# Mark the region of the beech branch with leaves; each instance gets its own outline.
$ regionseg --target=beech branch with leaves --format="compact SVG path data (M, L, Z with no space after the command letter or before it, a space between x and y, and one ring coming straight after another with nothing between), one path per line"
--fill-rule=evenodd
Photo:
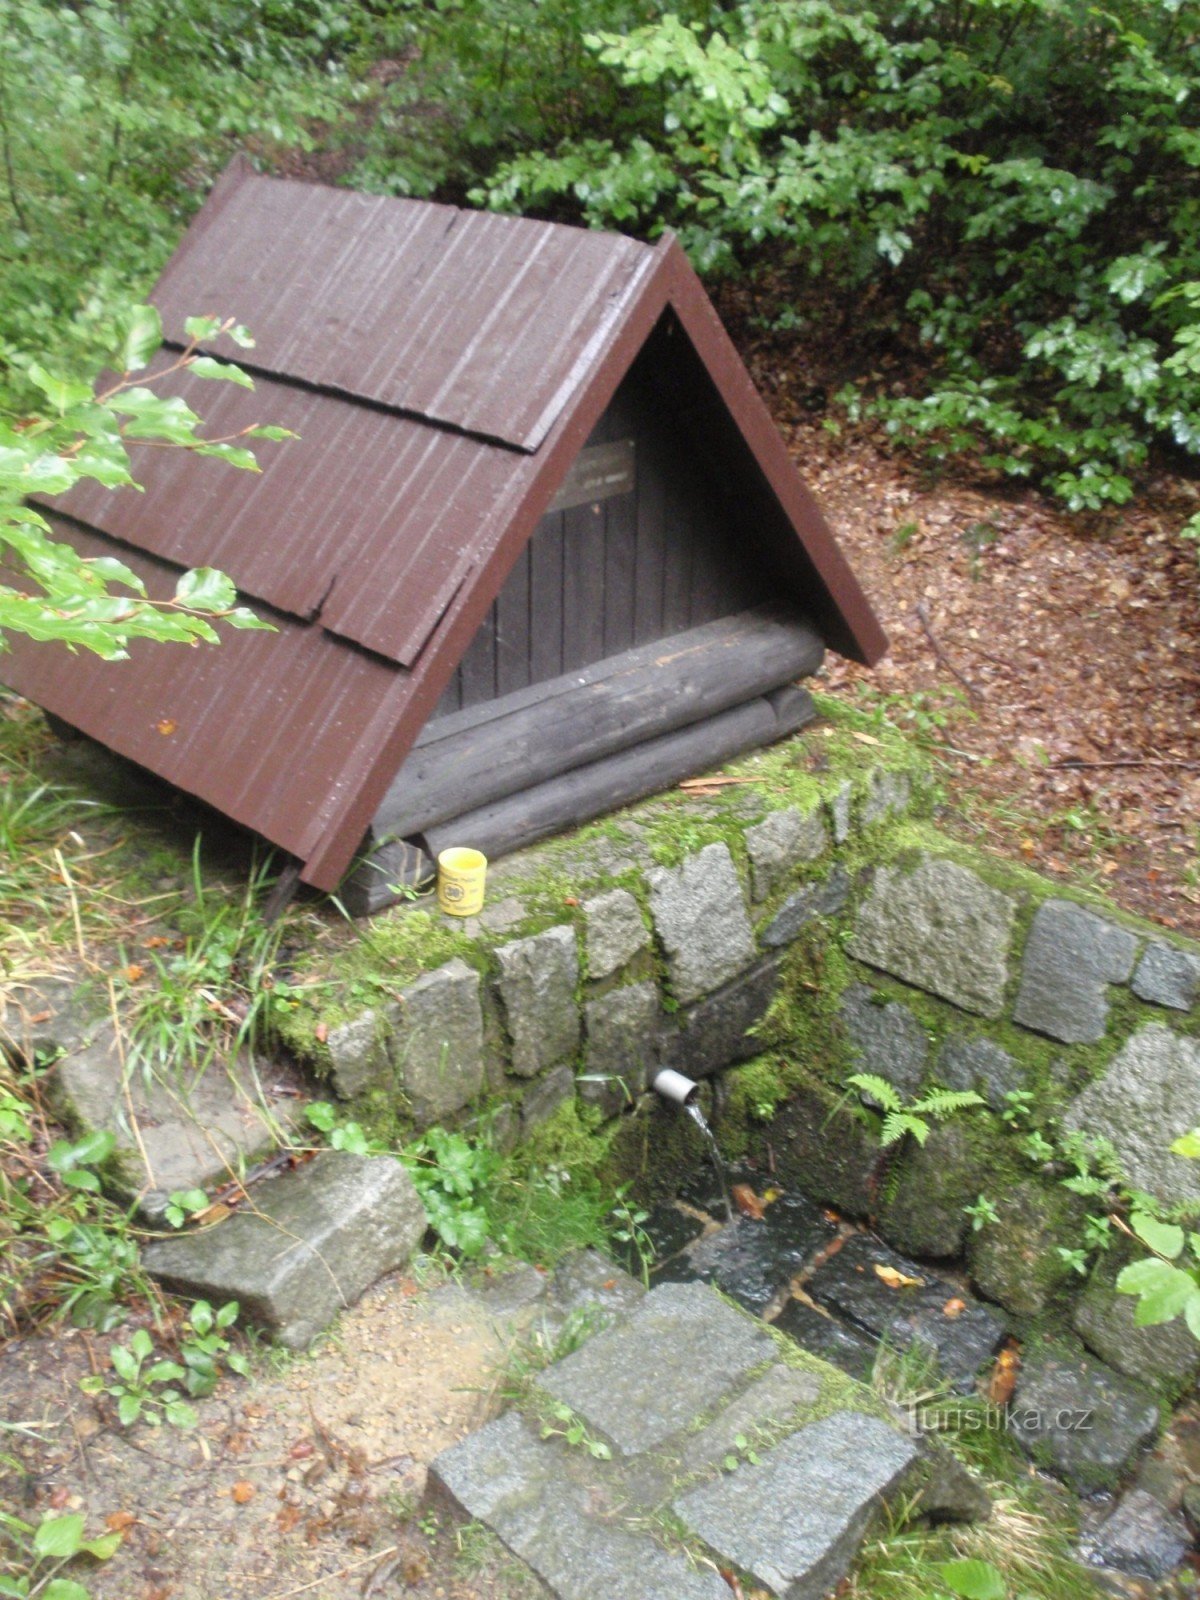
M109 488L136 488L128 448L132 442L185 450L249 471L260 470L248 440L283 440L295 436L285 428L255 423L226 438L205 438L202 420L180 396L157 393L155 386L185 369L196 378L232 382L253 390L253 378L235 364L199 352L222 335L244 349L254 344L246 330L228 319L200 315L186 320L187 347L153 371L147 370L162 347L162 323L154 306L135 305L123 317L123 340L111 363L121 376L110 383L53 373L32 356L12 359L42 401L26 415L0 417L0 647L9 632L89 650L108 660L125 658L132 638L195 644L219 640L214 624L223 621L234 628L270 630L272 626L238 603L234 581L213 567L182 573L171 599L151 600L139 575L114 555L85 559L67 542L54 538L51 525L27 497L55 497L89 477Z
M1153 1326L1182 1317L1194 1337L1200 1341L1200 1232L1189 1230L1173 1222L1164 1221L1144 1211L1135 1211L1127 1227L1120 1225L1152 1254L1125 1267L1116 1279L1118 1291L1138 1297L1133 1320L1138 1327ZM1200 1161L1200 1126L1173 1142L1172 1154Z

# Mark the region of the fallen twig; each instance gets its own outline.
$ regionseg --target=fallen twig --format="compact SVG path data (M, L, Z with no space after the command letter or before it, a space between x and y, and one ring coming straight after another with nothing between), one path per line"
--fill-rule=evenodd
M1109 769L1150 767L1175 768L1187 770L1200 770L1200 763L1178 759L1143 757L1096 761L1071 758L1049 762L1049 767L1053 769Z
M346 1565L334 1573L323 1575L306 1583L269 1595L265 1600L289 1600L295 1596L346 1576L373 1562L385 1561L399 1551L399 1545L393 1545L380 1552L369 1555Z
M920 601L916 607L916 615L939 663L961 683L971 698L981 702L985 696L950 660L932 629L924 602Z

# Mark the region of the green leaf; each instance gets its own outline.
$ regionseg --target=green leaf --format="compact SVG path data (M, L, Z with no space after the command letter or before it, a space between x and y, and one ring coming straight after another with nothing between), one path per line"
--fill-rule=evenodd
M1170 1147L1171 1151L1176 1154L1191 1159L1200 1160L1200 1128L1197 1128L1175 1140Z
M977 1559L966 1559L943 1563L937 1569L942 1582L961 1600L1005 1600L1006 1590L1004 1579L998 1569L989 1562Z
M90 1596L84 1586L73 1580L56 1577L40 1592L44 1600L90 1600Z
M1200 1342L1200 1287L1198 1287L1187 1304L1184 1312L1186 1324L1195 1339Z
M131 1383L136 1381L139 1369L139 1364L136 1357L131 1351L120 1346L114 1346L111 1351L111 1359L114 1370L122 1381L126 1383Z
M1183 1312L1196 1289L1196 1284L1191 1275L1177 1268L1169 1267L1164 1262L1165 1275L1156 1287L1143 1294L1133 1316L1135 1325L1141 1327L1156 1325L1174 1320Z
M65 379L51 374L36 362L30 364L26 370L29 378L42 392L54 408L61 414L73 407L85 404L92 399L92 386L80 380Z
M1182 1252L1185 1240L1184 1229L1172 1224L1165 1224L1148 1215L1136 1213L1131 1217L1130 1224L1133 1231L1148 1247L1159 1255L1173 1260Z
M216 569L204 567L184 573L177 583L175 594L176 603L191 610L213 613L226 611L234 606L236 599L236 589L231 579Z
M46 1159L57 1173L68 1173L75 1166L99 1166L109 1158L117 1147L117 1138L106 1128L97 1128L91 1133L87 1133L72 1144L66 1139L59 1139L58 1144L52 1144Z
M275 425L260 425L251 429L246 436L250 438L259 438L274 441L280 441L288 439L295 439L300 437L296 432L287 428Z
M252 450L226 443L201 443L196 446L195 453L202 456L218 459L240 469L256 472L262 471Z
M138 1420L142 1411L142 1401L137 1395L127 1393L120 1396L117 1407L118 1417L123 1426L128 1427Z
M144 1374L143 1381L145 1385L182 1381L186 1375L184 1368L174 1361L162 1360L153 1364Z
M161 319L157 308L147 305L136 305L131 308L126 321L120 359L124 371L129 372L144 368L162 344L162 330Z
M189 1429L195 1427L198 1421L198 1415L194 1408L181 1399L169 1400L164 1409L167 1420L171 1425L181 1429Z
M894 1086L887 1080L875 1074L869 1073L857 1073L849 1076L846 1081L887 1110L898 1110L902 1104L901 1099Z
M1162 1286L1178 1269L1156 1258L1146 1258L1123 1268L1116 1280L1116 1288L1120 1293L1140 1296L1154 1292Z
M105 556L91 559L88 563L91 571L101 577L105 583L120 583L133 590L140 595L145 595L145 586L141 579L124 563L114 557Z
M207 356L200 356L192 359L188 369L192 375L198 378L232 382L249 389L253 390L255 386L253 378L234 364L219 361Z
M223 619L233 628L242 631L279 631L275 625L258 616L247 607L236 607Z
M101 1561L110 1559L122 1542L122 1536L118 1531L101 1535L85 1542L82 1546L82 1551Z
M48 1518L40 1523L34 1535L33 1546L35 1553L42 1558L54 1560L68 1560L78 1553L83 1543L85 1524L85 1518L77 1513Z
M193 316L185 319L184 330L188 339L198 342L203 342L216 336L221 331L221 321L218 317L204 316Z

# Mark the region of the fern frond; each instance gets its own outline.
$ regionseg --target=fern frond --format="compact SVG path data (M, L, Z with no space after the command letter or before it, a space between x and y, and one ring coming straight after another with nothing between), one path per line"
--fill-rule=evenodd
M904 1110L891 1110L886 1115L883 1122L880 1138L881 1145L885 1147L898 1142L908 1134L912 1134L920 1144L924 1144L929 1132L929 1126L919 1118Z
M888 1112L898 1112L902 1103L901 1098L895 1087L887 1080L875 1074L867 1073L856 1073L848 1077L847 1082L857 1088L861 1093L877 1102Z
M985 1104L980 1095L974 1091L955 1091L940 1089L933 1089L910 1108L915 1112L944 1119L960 1111Z

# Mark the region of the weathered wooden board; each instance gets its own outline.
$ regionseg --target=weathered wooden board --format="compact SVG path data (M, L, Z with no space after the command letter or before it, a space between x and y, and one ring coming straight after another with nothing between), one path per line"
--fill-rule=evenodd
M631 493L635 483L635 446L632 438L612 442L588 445L581 450L549 507L551 512Z
M375 833L406 837L625 748L694 723L814 672L823 658L823 643L806 623L781 611L760 608L625 651L588 668L440 718L428 724L393 783L374 820Z
M689 776L713 768L749 750L794 733L816 715L811 696L800 687L790 686L573 770L429 829L423 838L430 856L454 845L477 848L493 859L672 785Z

